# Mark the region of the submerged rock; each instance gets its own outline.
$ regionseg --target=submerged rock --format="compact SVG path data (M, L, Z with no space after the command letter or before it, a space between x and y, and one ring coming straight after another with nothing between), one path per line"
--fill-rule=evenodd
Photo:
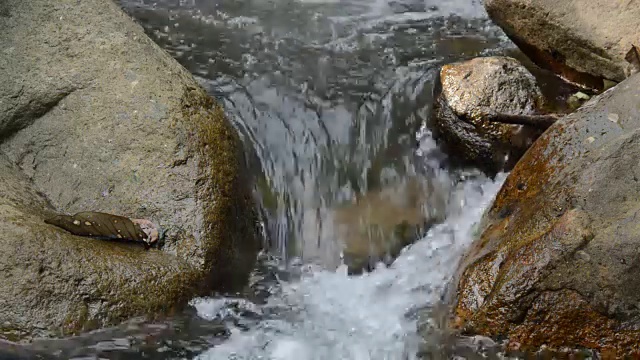
M475 242L459 268L456 307L457 325L467 333L508 338L511 346L523 350L534 350L543 345L553 348L590 348L613 356L640 355L640 231L638 219L640 212L639 160L640 156L640 74L636 74L603 94L592 99L575 112L565 117L551 127L539 138L511 172L481 224L482 234Z
M336 269L345 264L349 274L354 275L373 270L381 263L389 265L393 262L405 247L418 240L434 224L444 220L449 202L449 182L430 179L413 175L400 179L394 179L363 193L359 193L349 200L322 209L311 209L303 214L304 236L301 251L305 263L315 263L325 268Z
M544 0L486 0L484 4L490 17L524 53L540 66L553 71L570 81L600 90L605 86L603 79L619 82L627 76L630 64L625 61L625 56L635 43L636 46L640 37L640 6L632 2L624 3L607 0L572 0L566 1Z
M9 0L2 3L5 10L0 16L0 228L0 337L15 340L64 335L114 324L137 315L159 316L178 310L194 296L208 295L214 290L232 290L245 284L260 244L250 182L239 138L224 114L187 71L149 39L140 28L111 1L54 2ZM166 230L163 249L148 251L133 244L97 241L74 235L44 221L60 213L74 214L88 209L151 221Z
M535 79L516 59L505 57L482 57L459 63L444 65L440 72L440 78L436 85L435 100L432 119L435 137L442 143L450 154L466 163L478 166L490 172L497 172L512 167L542 131L533 127L493 122L487 120L485 115L494 114L525 115L532 114L541 107L542 96Z
M368 192L356 198L353 203L345 204L334 209L332 214L334 231L334 235L342 241L344 261L350 273L354 274L375 269L376 264L380 262L390 265L400 253L403 248L417 240L434 224L443 220L446 208L446 192L437 189L436 185L427 181L413 177L407 179L401 183Z

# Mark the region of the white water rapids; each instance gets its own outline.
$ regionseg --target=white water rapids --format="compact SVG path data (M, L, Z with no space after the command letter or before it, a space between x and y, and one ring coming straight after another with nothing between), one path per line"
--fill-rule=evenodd
M335 359L370 360L414 359L418 346L415 316L411 316L412 311L420 307L437 304L461 256L472 240L474 227L500 187L504 176L499 176L496 182L486 179L470 180L453 191L460 205L451 211L446 221L432 229L424 238L406 249L390 268L381 267L371 273L357 277L348 277L343 268L333 272L310 267L300 280L283 283L280 291L271 297L266 305L255 310L264 312L272 308L286 308L286 314L280 314L278 319L263 321L255 328L245 331L234 329L228 341L205 352L198 359L330 360ZM213 319L229 299L198 299L193 302L200 316Z

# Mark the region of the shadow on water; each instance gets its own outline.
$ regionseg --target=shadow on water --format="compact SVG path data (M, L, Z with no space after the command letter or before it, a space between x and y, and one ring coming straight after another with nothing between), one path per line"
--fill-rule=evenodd
M263 254L246 293L234 298L195 299L187 312L166 322L136 322L71 339L40 341L29 348L63 358L154 359L205 358L220 359L414 359L415 328L418 308L437 302L485 206L496 192L501 180L493 182L472 171L452 171L423 125L429 113L434 76L442 64L483 55L504 54L511 45L498 28L490 23L477 0L434 1L428 0L120 0L121 6L143 26L148 35L187 68L222 105L241 135L257 176L256 193L264 210L269 254ZM429 227L429 233L392 265L354 279L337 274L348 250L367 257L374 251L399 255L402 248L424 236Z

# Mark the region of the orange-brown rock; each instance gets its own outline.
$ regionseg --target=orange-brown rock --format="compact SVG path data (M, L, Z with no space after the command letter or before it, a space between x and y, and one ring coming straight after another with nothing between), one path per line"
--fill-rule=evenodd
M481 234L461 263L457 276L457 298L455 304L456 327L467 333L508 338L511 345L527 351L544 345L554 348L591 348L616 357L640 355L640 166L640 75L634 75L556 123L536 141L511 172L481 224Z

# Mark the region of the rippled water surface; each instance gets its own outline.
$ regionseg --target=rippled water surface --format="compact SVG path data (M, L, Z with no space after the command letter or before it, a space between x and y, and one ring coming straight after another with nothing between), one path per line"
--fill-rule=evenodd
M487 18L480 0L121 0L122 7L142 25L150 36L196 76L203 86L222 103L252 156L251 166L258 176L256 189L264 211L269 254L264 254L247 293L232 297L193 299L191 312L161 324L133 324L70 341L41 343L37 347L67 358L101 358L120 359L155 358L335 360L340 359L415 359L420 350L433 355L440 345L438 305L459 258L471 240L477 222L496 193L504 176L489 180L472 169L452 170L423 125L428 120L433 81L439 65L480 55L502 54L511 44ZM370 249L390 238L392 233L408 223L417 227L410 234L415 243L405 248L388 268L380 263L374 271L358 276L347 276L347 249ZM415 332L419 326L427 333L426 342Z

